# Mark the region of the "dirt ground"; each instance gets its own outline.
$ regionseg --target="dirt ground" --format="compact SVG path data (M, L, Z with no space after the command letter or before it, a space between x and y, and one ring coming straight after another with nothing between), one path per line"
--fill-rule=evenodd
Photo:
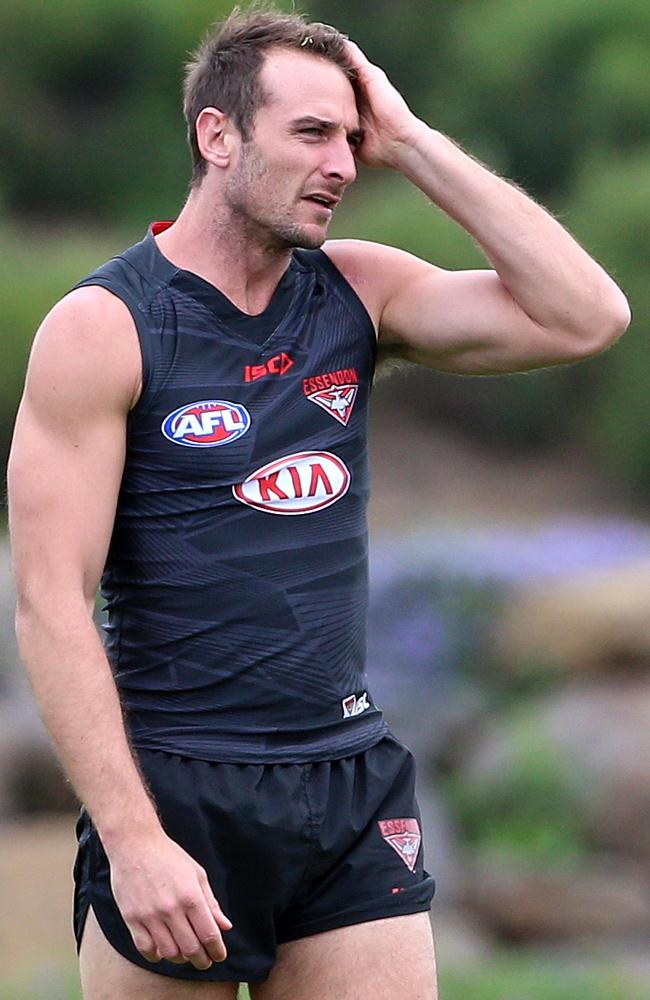
M647 517L648 509L640 509L613 478L602 473L594 459L577 446L564 443L551 450L533 449L527 452L498 451L475 442L452 427L436 421L424 422L405 406L399 374L377 384L370 424L370 456L372 491L369 511L371 534L387 534L453 522L481 524L528 523L569 516L592 517ZM391 399L394 384L399 391Z
M75 952L71 926L72 868L75 851L74 825L76 816L72 815L4 822L0 827L0 947L2 955L2 979L22 984L48 982L52 985L69 977L75 966ZM34 1000L40 1000L39 993L33 992Z

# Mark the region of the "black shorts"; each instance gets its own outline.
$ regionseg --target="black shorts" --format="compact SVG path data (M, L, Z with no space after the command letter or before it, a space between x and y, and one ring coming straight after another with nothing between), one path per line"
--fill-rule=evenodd
M225 764L202 761L156 751L141 751L138 755L166 832L206 869L211 887L234 928L224 934L229 957L205 971L164 961L149 963L136 949L111 893L108 862L99 837L84 809L77 824L78 852L75 868L74 931L79 946L88 906L92 906L103 933L118 953L142 968L183 980L253 982L265 980L274 963L278 944L340 927L386 917L429 910L435 882L423 868L419 810L414 795L414 762L410 752L389 735L365 752L342 759L301 764Z

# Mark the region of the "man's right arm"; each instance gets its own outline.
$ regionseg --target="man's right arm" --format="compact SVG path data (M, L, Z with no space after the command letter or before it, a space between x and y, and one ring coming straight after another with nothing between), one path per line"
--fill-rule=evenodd
M212 893L203 869L164 833L128 745L119 700L109 664L92 619L95 595L110 540L124 461L126 417L139 392L141 360L133 321L124 304L105 290L93 287L74 291L53 309L36 336L15 431L9 467L10 528L18 598L17 633L21 653L44 719L75 790L88 809L110 860L113 892L139 950L149 959L189 960L200 969L226 957L220 930L230 927Z

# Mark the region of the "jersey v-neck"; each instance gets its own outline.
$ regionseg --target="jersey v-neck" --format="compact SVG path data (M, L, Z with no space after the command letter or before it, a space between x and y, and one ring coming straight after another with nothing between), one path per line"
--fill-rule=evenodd
M213 313L220 323L225 325L231 334L262 346L274 335L289 312L294 295L298 266L293 256L288 267L282 276L266 308L259 314L251 315L241 310L216 286L193 272L177 267L161 251L154 237L173 224L155 222L150 227L146 238L151 242L157 274L168 283L196 300Z

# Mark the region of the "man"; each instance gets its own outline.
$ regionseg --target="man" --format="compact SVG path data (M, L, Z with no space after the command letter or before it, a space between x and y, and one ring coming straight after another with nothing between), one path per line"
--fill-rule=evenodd
M619 288L545 211L414 116L382 71L334 30L290 14L237 11L202 47L188 73L184 100L195 167L190 194L176 222L154 226L144 241L92 274L51 311L35 340L11 458L10 483L20 646L46 721L84 808L78 826L75 915L85 999L234 998L238 981L249 981L254 1000L432 1000L436 995L434 955L428 913L434 883L423 867L411 755L389 735L364 680L366 412L377 335L383 351L461 373L509 372L577 360L607 348L628 326L629 308ZM390 247L349 240L324 243L333 210L356 174L356 161L397 169L476 239L493 268L452 274ZM91 624L95 592L103 568L109 615L107 657Z

